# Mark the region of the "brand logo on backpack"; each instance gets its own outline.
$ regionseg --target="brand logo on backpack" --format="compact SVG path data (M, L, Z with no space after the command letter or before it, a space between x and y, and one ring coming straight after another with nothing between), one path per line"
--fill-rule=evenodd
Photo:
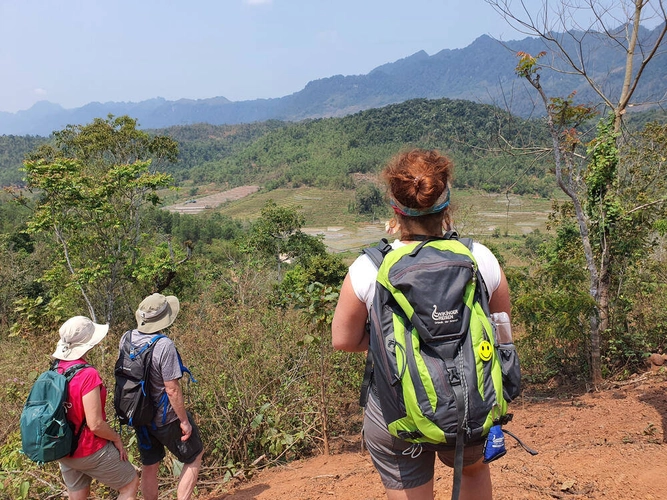
M431 315L432 319L437 323L435 324L449 323L459 321L459 310L455 309L439 312L435 303L433 306L433 311Z

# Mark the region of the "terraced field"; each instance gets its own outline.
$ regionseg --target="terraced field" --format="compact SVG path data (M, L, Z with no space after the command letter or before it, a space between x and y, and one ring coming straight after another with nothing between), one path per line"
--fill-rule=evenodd
M312 235L321 234L330 250L334 252L355 251L377 241L385 235L384 223L392 215L389 210L383 209L375 216L354 214L350 207L354 202L354 191L331 191L314 188L280 189L272 191L262 191L256 186L245 186L227 191L212 193L196 199L196 203L189 203L185 200L164 208L183 213L198 213L207 208L217 210L226 215L243 220L251 221L260 216L261 210L270 199L282 206L294 207L304 215L305 221L304 231ZM525 235L537 229L545 232L548 215L551 209L552 200L465 190L453 191L454 220L458 231L463 234L481 238L495 234L515 236Z

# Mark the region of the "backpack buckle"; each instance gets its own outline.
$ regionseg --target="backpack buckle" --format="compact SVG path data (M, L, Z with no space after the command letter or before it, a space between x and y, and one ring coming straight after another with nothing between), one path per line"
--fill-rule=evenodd
M404 440L413 439L418 439L424 437L423 433L418 430L411 431L403 430L398 430L397 433L399 438ZM407 453L410 454L411 453L412 447L408 448L408 450L411 450Z
M449 381L451 386L457 386L461 384L461 379L456 367L447 368Z

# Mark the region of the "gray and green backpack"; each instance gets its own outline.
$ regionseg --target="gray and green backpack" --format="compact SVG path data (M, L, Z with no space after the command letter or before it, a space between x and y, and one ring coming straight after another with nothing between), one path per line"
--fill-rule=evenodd
M462 466L463 447L465 443L482 441L494 423L506 421L507 405L520 392L518 359L513 345L502 346L512 351L501 356L490 318L486 288L471 251L472 240L458 240L456 233L450 232L442 238L429 238L394 249L384 240L377 246L363 250L378 268L375 294L369 317L370 338L369 359L360 402L365 406L369 385L377 396L389 432L400 439L436 448L456 445L458 468Z

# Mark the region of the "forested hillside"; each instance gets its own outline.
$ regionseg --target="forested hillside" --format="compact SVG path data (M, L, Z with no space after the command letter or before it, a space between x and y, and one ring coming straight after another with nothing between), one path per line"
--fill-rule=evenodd
M189 179L196 184L214 182L231 187L247 184L258 184L270 189L282 186L308 185L331 188L351 188L354 184L350 174L376 172L387 158L403 147L414 146L440 149L451 155L456 163L457 185L496 191L509 190L515 194L531 193L547 196L555 186L548 177L550 158L539 161L518 152L511 154L504 150L503 137L510 137L527 146L545 145L546 138L541 119L525 120L510 115L495 107L462 100L441 99L437 100L417 99L403 103L365 111L341 118L306 120L297 123L274 121L235 125L218 125L202 124L171 127L148 132L169 136L177 142L179 147L178 161L165 167L178 183ZM48 139L32 136L0 136L0 185L18 184L24 175L19 171L25 154L33 150ZM630 128L637 129L649 121L666 121L667 112L651 110L632 114L627 122Z
M153 134L163 134L175 140L179 146L179 155L176 163L168 167L168 171L174 175L177 180L190 178L190 171L206 163L223 159L238 154L259 138L275 130L285 127L287 123L274 120L269 121L237 125L219 125L201 124L170 127L166 129L160 129L149 131Z
M520 156L513 156L500 152L500 134L522 137L529 143L545 143L542 135L531 136L533 124L509 115L494 107L461 100L435 100L417 99L340 118L309 120L279 128L260 137L237 153L212 161L202 163L184 175L199 183L206 180L233 185L259 183L269 189L277 187L306 185L335 188L349 188L354 186L351 174L377 172L386 160L400 149L412 146L441 149L453 157L457 165L457 184L497 191L512 188L514 192L549 193L544 177L548 169L544 163L536 163Z
M0 135L0 186L4 186L19 183L22 177L19 170L26 154L35 149L41 144L47 141L45 138L36 136L26 136Z
M247 184L259 184L268 189L284 186L306 185L339 189L355 187L352 174L377 172L386 159L402 148L413 146L441 149L451 155L456 163L458 185L496 191L509 189L516 193L537 193L547 196L554 184L544 178L548 171L547 165L520 155L513 156L501 151L501 135L519 137L527 144L544 144L543 129L534 123L510 115L495 107L461 100L440 99L436 100L417 99L403 103L365 111L341 118L329 118L290 123L271 121L252 124L217 126L205 124L172 127L150 132L168 136L177 141L179 148L178 162L164 167L178 181L191 180L196 184L213 182L231 187ZM21 156L39 144L39 140L8 136L6 140L13 152L12 158L0 164L0 171L6 183L16 183L22 178L19 169Z

